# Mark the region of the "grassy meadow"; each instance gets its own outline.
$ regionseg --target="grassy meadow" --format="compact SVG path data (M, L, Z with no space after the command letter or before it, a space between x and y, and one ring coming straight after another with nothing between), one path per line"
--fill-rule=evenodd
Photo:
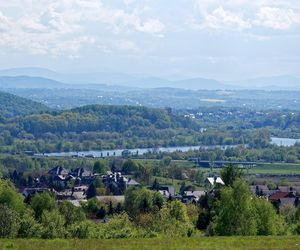
M263 164L259 165L256 167L249 170L249 173L258 174L300 174L300 164L276 163L272 164Z
M187 249L219 250L217 249L224 250L230 249L231 250L247 249L251 250L255 249L270 250L289 250L300 249L300 237L196 237L192 238L164 239L153 238L155 239L134 239L90 240L21 240L23 239L9 240L10 239L0 241L0 249L29 250L92 250L131 249L135 250L150 249L182 249L189 250Z

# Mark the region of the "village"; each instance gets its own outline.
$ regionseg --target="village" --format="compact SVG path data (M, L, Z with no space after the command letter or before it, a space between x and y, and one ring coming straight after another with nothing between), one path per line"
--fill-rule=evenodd
M46 175L43 175L34 179L25 187L19 188L19 192L23 195L25 202L29 202L37 194L41 194L47 192L52 194L58 202L67 201L71 202L74 206L79 206L89 199L94 198L101 202L105 202L124 203L126 190L132 187L139 188L143 186L130 176L120 172L116 172L108 171L104 174L94 173L81 167L73 170L68 170L60 166L56 166L48 171ZM195 204L200 203L205 196L213 193L225 184L220 176L213 174L205 179L202 190L182 190L177 193L173 185L161 185L155 180L152 185L146 186L147 189L159 192L163 196L165 200L178 200L185 204ZM296 208L300 205L300 186L277 186L271 189L266 185L250 185L251 192L258 197L265 199L271 202L275 207L279 208L287 204Z

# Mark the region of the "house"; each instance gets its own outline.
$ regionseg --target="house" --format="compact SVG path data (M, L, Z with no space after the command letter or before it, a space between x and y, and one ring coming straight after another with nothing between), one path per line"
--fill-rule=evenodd
M69 175L69 172L64 168L60 166L57 166L53 168L48 171L48 174L53 177L56 176L62 176L60 177L64 178Z
M203 195L204 197L206 193L205 191L185 191L183 195L182 196L182 202L187 204L190 203L197 203Z
M52 192L53 190L46 188L25 188L22 193L22 194L26 200L27 199L28 199L32 197L37 194L41 194L47 192Z
M293 192L295 194L300 194L300 186L278 186L278 190L280 191L287 192Z
M96 196L97 200L105 203L109 203L110 201L120 203L124 203L125 201L125 196L123 195L115 195L113 196Z
M275 204L279 207L286 204L291 204L297 206L299 205L299 199L293 192L289 192L277 191L276 193L272 194L269 198L269 200Z
M74 177L78 182L78 183L85 184L90 184L91 182L94 178L94 176L93 172L85 170L85 169L81 167L76 169L71 172L70 176Z
M272 193L271 189L270 191L267 185L254 185L250 186L250 188L251 192L257 196L267 196L267 197L272 194Z
M293 190L293 188L289 186L278 186L278 188L277 189L282 192L292 192Z
M226 185L225 184L221 178L222 177L214 176L212 177L207 177L205 181L205 185L208 189L212 189L212 190L217 187L220 186Z
M166 196L167 194L169 198L170 196L173 197L176 195L175 188L172 186L160 186L158 190L158 192L159 192L164 195L165 194Z
M102 176L104 185L109 192L115 195L122 195L124 192L127 186L128 179L121 174L121 172L114 172L111 174ZM131 183L134 184L134 182Z
M126 183L126 187L129 188L127 187L138 186L141 184L139 183L133 179L129 178Z
M81 167L82 168L78 168L72 171L71 174L73 176L77 178L88 178L93 177L93 173L90 171L88 171Z
M170 193L166 190L158 190L159 193L165 198L169 198L170 197Z
M79 207L82 205L80 204L88 201L86 200L69 200L70 204L71 202L75 207Z

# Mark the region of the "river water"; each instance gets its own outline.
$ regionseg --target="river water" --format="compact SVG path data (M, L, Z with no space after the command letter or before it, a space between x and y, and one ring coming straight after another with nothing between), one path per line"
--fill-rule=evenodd
M290 146L294 146L297 142L300 143L300 139L284 138L275 137L271 137L271 143L274 144L278 146L282 146L286 147Z
M185 152L189 151L190 150L209 149L219 149L224 150L227 148L232 148L238 146L236 145L215 145L211 146L187 146L169 147L147 148L124 149L108 150L94 150L90 151L70 152L47 153L41 154L35 154L35 156L37 156L42 157L40 156L49 157L88 157L97 158L114 157L119 157L123 155L124 153L128 153L132 155L143 155L147 153L169 152L170 153L178 151Z

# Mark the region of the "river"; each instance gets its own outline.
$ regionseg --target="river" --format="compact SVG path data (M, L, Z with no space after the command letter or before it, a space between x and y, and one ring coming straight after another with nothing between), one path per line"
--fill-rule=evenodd
M283 147L293 146L298 142L299 144L300 140L300 139L284 138L275 137L271 137L271 143L276 145L279 146L285 146Z
M219 149L224 150L228 148L236 147L238 145L221 145L205 146L201 145L203 146L187 146L169 147L147 148L122 149L110 150L93 150L89 151L71 152L43 153L45 154L35 154L35 156L42 157L87 157L96 158L115 157L119 157L124 155L122 154L137 155L143 155L147 153L169 152L169 153L178 151L185 152L186 152L190 150L209 149Z

